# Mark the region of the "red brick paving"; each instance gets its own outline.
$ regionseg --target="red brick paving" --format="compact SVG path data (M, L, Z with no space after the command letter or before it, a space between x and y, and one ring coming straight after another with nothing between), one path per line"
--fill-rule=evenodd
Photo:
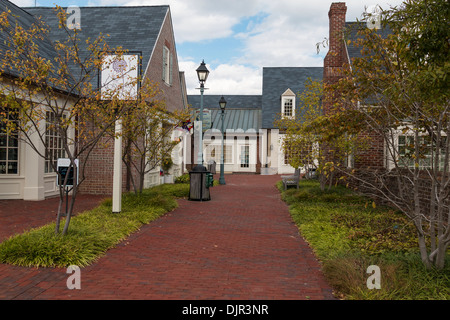
M214 300L252 300L313 300L334 299L330 289L321 273L319 263L291 220L286 204L281 201L279 193L274 186L280 176L240 175L225 175L227 185L211 188L211 201L203 202L180 200L178 209L145 226L115 248L109 251L94 264L81 270L81 290L70 290L65 286L68 275L65 269L32 269L0 264L0 299L80 299L84 300L95 299Z
M0 242L11 236L46 224L55 221L57 213L59 201L59 196L41 201L7 200L0 200ZM106 196L80 194L77 197L74 208L74 213L76 214L92 208L99 204Z

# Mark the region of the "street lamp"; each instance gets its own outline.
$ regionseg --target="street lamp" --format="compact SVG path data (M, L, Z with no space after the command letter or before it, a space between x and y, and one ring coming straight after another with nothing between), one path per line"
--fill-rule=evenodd
M199 145L197 161L197 166L202 166L203 164L203 156L202 152L203 146L202 140L203 130L203 102L204 84L208 78L209 72L203 60L199 67L196 70L200 84L200 91L201 95L200 106L200 122L199 141Z
M225 183L224 172L224 114L227 102L226 101L223 96L222 96L219 102L219 105L221 110L222 130L222 151L221 156L220 173L219 184L223 185L227 184Z

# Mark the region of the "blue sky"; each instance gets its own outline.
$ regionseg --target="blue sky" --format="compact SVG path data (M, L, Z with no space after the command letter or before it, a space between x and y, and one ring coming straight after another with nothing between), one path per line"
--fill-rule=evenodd
M170 5L176 41L180 70L185 71L188 93L193 94L198 93L198 84L195 71L203 58L211 72L206 85L209 89L207 94L261 94L262 86L262 67L312 67L323 66L323 57L328 49L323 49L317 54L315 45L328 37L328 11L333 1L327 0L229 0L225 1L209 0L85 0L81 1L43 0L36 0L36 6L54 6L55 3L63 7L71 5L84 6L98 6L159 5L166 4ZM347 0L347 22L361 17L366 8L375 5L387 8L391 5L399 5L402 0ZM35 0L10 0L20 6L34 6Z

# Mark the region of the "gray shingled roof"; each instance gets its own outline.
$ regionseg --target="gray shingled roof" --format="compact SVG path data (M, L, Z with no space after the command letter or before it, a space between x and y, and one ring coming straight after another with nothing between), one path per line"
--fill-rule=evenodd
M8 1L4 0L0 0L0 12L6 12L7 10L11 10L9 17L11 28L15 28L17 24L26 30L28 30L39 23L34 16L20 8ZM39 49L40 56L49 59L53 59L57 55L52 42L47 36L42 39L36 39L34 40ZM1 52L5 52L7 50L12 50L5 44L6 38L4 32L0 32L0 55L0 59L4 59L4 55ZM3 70L7 73L14 76L21 76L16 68L11 70Z
M161 6L115 7L80 7L81 25L81 30L77 31L83 45L82 51L86 52L85 40L97 38L100 34L107 35L106 41L111 49L119 46L131 52L142 52L142 71L144 72L148 64L163 23L169 9L168 5ZM48 7L28 7L23 9L37 17L41 17L50 26L50 38L54 41L58 40L63 41L67 39L64 30L59 28L59 21L55 13L54 8ZM95 81L94 85L99 84Z
M305 83L308 78L317 81L321 81L323 78L323 67L267 67L263 69L263 83L262 106L262 128L275 128L274 123L278 114L281 112L281 96L289 87L295 94L299 94L303 92L305 88ZM296 98L296 107L299 107L299 100Z
M352 43L356 40L361 37L358 33L358 31L367 28L367 24L364 22L346 22L345 26L346 32L345 30L344 36L346 40L351 40L350 45L345 40L345 46L346 44L348 54L351 62L353 58L358 58L362 57L361 52L362 47L357 47ZM383 27L385 28L378 29L377 32L379 34L384 38L385 38L392 33L391 29L387 27Z
M262 99L261 95L223 95L227 103L226 109L233 108L235 109L240 108L257 108L261 109L261 103ZM204 103L204 108L212 109L215 108L219 108L219 100L221 99L221 95L209 95L205 94L203 97ZM194 108L200 108L200 95L188 95L188 103Z
M344 42L347 49L348 56L350 60L350 64L352 64L354 58L361 58L363 57L361 53L362 47L356 46L352 43L362 37L358 33L359 31L367 28L367 24L364 22L346 22L345 28L346 30L344 34L345 40ZM381 35L382 38L386 38L393 31L387 26L383 27L383 28L376 30L377 34ZM366 98L363 102L365 104L370 104L374 105L378 103L382 97L371 96L373 97ZM347 44L347 40L351 40L351 42Z
M231 129L236 130L241 129L245 131L253 129L258 131L261 127L261 95L225 95L224 97L227 102L224 118L224 130ZM221 111L219 105L220 95L204 95L204 109L209 109L211 112L212 128L215 129L221 130L222 126L221 117ZM200 95L188 95L188 102L193 109L200 109Z

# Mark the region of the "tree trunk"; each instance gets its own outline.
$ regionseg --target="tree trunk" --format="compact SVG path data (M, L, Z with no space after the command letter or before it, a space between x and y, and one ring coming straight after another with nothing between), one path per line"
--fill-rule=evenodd
M62 205L64 201L64 193L62 187L60 187L60 196L58 208L57 215L55 230L55 235L59 234L60 224L61 215Z
M446 250L448 246L448 243L446 243L443 241L439 241L438 247L437 248L437 252L435 260L435 266L438 270L442 270L443 269L445 264Z
M425 238L423 232L419 231L419 227L421 231L421 227L417 226L417 224L416 223L416 227L418 230L418 237L419 249L422 262L423 262L427 269L430 269L431 267L431 262L428 253Z
M69 227L70 222L73 211L74 206L76 198L77 192L77 187L78 186L74 185L71 199L70 204L66 213L66 219L64 227L62 234L63 236L67 234Z

